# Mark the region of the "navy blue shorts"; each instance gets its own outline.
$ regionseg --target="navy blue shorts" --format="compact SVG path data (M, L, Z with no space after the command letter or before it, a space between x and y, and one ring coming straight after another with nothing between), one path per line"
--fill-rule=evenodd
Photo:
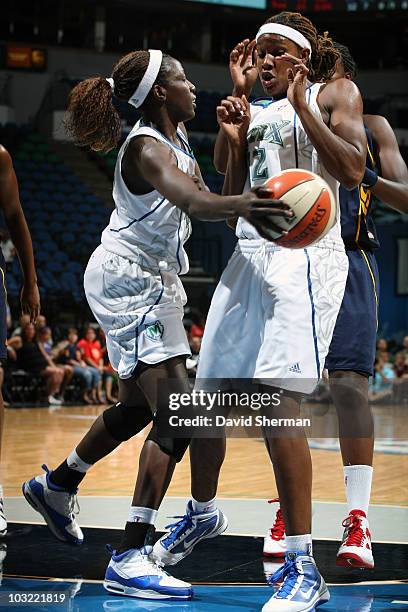
M325 366L329 371L340 370L346 370L358 372L369 376L373 374L376 346L379 288L379 278L377 265L374 254L372 252L355 249L346 251L349 259L349 269L345 292L335 327Z
M6 267L3 255L0 248L0 361L4 361L7 357L7 350L6 346L7 336L7 295L5 283L5 269Z

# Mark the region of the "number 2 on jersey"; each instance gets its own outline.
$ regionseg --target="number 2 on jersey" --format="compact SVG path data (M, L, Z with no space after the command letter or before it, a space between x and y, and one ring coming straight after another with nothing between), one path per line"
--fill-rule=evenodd
M269 178L268 177L268 172L266 160L266 152L265 148L261 147L255 147L250 155L251 182Z

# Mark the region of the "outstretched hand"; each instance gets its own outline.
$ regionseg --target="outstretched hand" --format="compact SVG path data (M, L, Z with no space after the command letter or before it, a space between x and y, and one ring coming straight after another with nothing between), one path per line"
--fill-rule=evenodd
M246 137L250 121L250 106L245 94L240 97L229 96L220 103L216 110L217 114L217 120L221 129L225 134L230 142L238 145L242 145L246 144Z
M230 73L234 86L234 93L238 95L244 94L249 96L256 82L257 77L256 58L256 39L251 41L247 38L237 44L231 52L229 62Z

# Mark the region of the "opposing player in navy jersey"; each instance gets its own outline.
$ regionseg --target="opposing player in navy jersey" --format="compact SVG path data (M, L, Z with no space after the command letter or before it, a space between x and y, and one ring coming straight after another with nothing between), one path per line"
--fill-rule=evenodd
M375 252L379 245L372 215L375 196L386 204L401 212L408 213L408 169L402 157L393 131L387 120L382 116L363 115L367 138L366 170L361 184L351 191L340 186L341 228L349 263L349 270L345 293L334 331L326 364L329 374L331 392L339 419L340 443L343 461L348 514L343 523L345 528L342 542L337 557L337 565L370 569L374 566L369 525L367 518L371 490L374 437L372 413L368 401L368 379L373 373L376 345L379 287L379 280ZM264 553L269 556L281 556L286 550L283 516L278 508L275 521L264 542ZM333 43L341 56L337 63L332 80L344 78L354 80L357 72L356 65L347 47L338 43Z
M297 167L317 173L330 185L338 204L339 182L351 189L358 185L364 173L366 141L362 119L362 100L355 85L346 81L330 82L338 55L327 36L319 36L311 21L299 14L285 12L268 19L256 35L257 65L243 66L234 50L231 58L232 74L241 74L244 87L240 90L234 79L235 95L222 101L217 111L220 131L216 149L216 168L226 173L224 188L227 193L236 193L263 182L283 170ZM312 393L320 377L345 289L348 267L338 214L334 225L325 237L306 249L289 249L266 243L240 218L236 228L238 243L213 296L204 334L197 375L199 386L214 379L256 379L262 392L281 390L279 406L273 414L278 418L299 416L300 394ZM293 437L284 436L286 432L263 429L263 433L272 463L288 532L288 549L284 566L270 581L282 583L262 609L266 612L300 612L314 609L329 599L329 593L313 559L311 528L311 495L312 473L310 455L304 431ZM189 501L186 514L154 547L154 554L165 563L174 563L186 556L200 539L213 536L218 511L215 502L217 472L211 464L218 441L207 441L208 448L200 454L197 449L205 445L198 439L192 444L197 461L192 465L193 499ZM258 75L266 95L248 105L247 99ZM218 455L222 463L222 448ZM254 72L252 83L246 87Z
M32 322L36 320L40 310L40 299L37 281L31 237L20 201L17 179L10 154L4 147L0 145L0 207L12 241L16 249L20 261L23 278L23 287L21 293L21 302L22 312L29 315ZM6 315L7 299L5 273L5 262L0 248L0 363L7 358L6 342L7 338L7 326ZM5 535L7 531L7 525L4 514L3 505L3 491L0 485L0 536ZM0 452L1 446L4 417L4 405L0 388Z
M178 61L158 50L132 52L119 60L110 78L98 77L80 82L71 93L67 125L77 142L97 150L108 151L118 144L121 137L121 122L112 102L113 95L140 109L142 115L120 149L116 165L113 192L115 207L108 226L102 234L101 243L89 260L84 279L85 292L92 311L105 332L110 361L119 375L119 402L104 411L81 442L57 468L24 483L23 492L28 502L42 514L54 535L60 540L74 544L82 544L83 535L74 515L75 496L79 485L93 464L154 421L141 453L137 482L122 541L112 557L106 572L104 587L115 594L151 599L189 599L192 594L191 585L171 577L150 558L151 547L145 545L146 536L155 523L157 511L169 484L176 464L183 456L190 440L163 438L152 417L168 406L168 398L158 394L165 380L172 379L173 392L185 393L190 390L184 358L191 353L182 320L186 298L179 276L188 272L188 258L183 246L190 234L190 215L212 221L231 218L238 214L256 224L256 215L271 219L276 215L292 215L283 203L262 199L252 192L237 196L222 197L197 188L198 167L187 140L183 122L192 119L195 113L195 89Z

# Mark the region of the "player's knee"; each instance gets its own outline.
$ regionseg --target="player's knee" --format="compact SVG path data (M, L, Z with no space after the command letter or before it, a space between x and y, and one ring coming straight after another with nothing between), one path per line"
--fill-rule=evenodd
M189 446L191 440L184 438L172 438L161 436L155 423L154 424L147 438L147 439L156 443L164 453L174 458L176 462L180 462Z
M114 440L121 442L129 439L138 433L148 425L152 419L152 413L148 407L130 406L119 402L103 412L103 418L105 426L107 430Z

